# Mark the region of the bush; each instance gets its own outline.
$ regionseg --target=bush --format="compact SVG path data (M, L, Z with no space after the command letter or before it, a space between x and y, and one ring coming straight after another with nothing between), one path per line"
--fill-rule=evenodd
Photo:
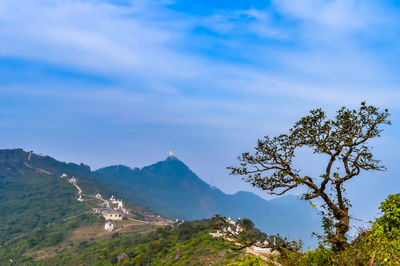
M241 258L234 262L227 264L230 266L254 266L263 265L267 265L267 263L262 260L260 256L254 256L246 255L245 257Z
M389 195L385 201L379 207L383 213L383 215L377 219L373 226L370 234L366 240L366 247L367 245L369 255L374 258L374 261L381 264L396 265L400 265L400 193L392 195Z
M332 250L325 247L321 244L317 249L303 253L294 251L286 251L283 256L278 259L283 265L368 265L369 261L379 265L400 265L400 193L392 195L389 195L385 201L380 204L380 209L383 213L381 217L377 218L371 229L367 230L361 230L353 242L342 252L335 254Z

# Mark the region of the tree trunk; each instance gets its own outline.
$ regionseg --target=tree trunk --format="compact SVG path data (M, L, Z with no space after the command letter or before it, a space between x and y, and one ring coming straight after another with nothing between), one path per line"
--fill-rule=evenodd
M335 235L332 240L332 250L336 253L342 251L346 248L348 244L346 234L349 230L349 219L348 210L346 209L340 214L334 217L339 221L335 224L335 228L336 230Z

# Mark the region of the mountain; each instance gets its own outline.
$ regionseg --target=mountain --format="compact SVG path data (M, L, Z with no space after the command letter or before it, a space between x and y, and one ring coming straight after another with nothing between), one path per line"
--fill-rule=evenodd
M181 161L173 156L169 156L167 159L141 169L137 168L132 169L122 165L110 166L97 170L95 177L103 184L118 192L118 196L134 203L154 210L172 219L177 219L193 220L212 217L216 214L234 218L245 217L251 219L262 231L272 234L278 233L291 239L301 237L309 245L314 245L317 241L310 238L312 232L320 232L320 218L317 210L312 208L307 202L298 200L293 196L288 196L268 201L250 192L239 192L232 195L228 195L204 182Z
M8 258L19 258L25 250L55 245L67 237L69 232L74 228L83 224L93 222L94 216L90 214L94 202L77 202L77 189L64 178L60 178L61 174L65 173L70 177L74 176L78 178L78 185L87 193L103 192L107 193L108 189L98 184L92 177L93 173L87 165L60 162L48 156L41 156L32 152L26 152L21 149L0 150L0 265Z
M267 201L249 192L239 192L233 195L228 195L204 182L181 161L175 157L169 157L165 160L140 169L132 169L122 165L103 168L93 172L88 165L61 162L48 156L43 156L20 149L0 150L0 216L0 245L18 237L19 241L16 245L30 248L42 245L51 245L62 240L74 224L70 219L68 227L63 227L66 219L90 212L94 202L77 202L77 189L70 184L66 178L59 178L64 172L70 177L77 176L79 186L88 194L100 193L107 196L113 194L137 205L150 209L170 218L193 220L212 217L217 213L232 218L244 217L252 219L260 229L270 234L279 233L290 238L302 237L308 245L311 232L320 229L320 220L315 209L310 208L308 204L301 201L295 201L293 196ZM77 225L84 219L92 219L84 215L75 221ZM0 257L10 251L3 248L0 252ZM49 224L60 225L57 230ZM24 250L20 248L14 257Z
M130 221L125 220L117 233L104 232L104 220L92 214L92 209L97 203L87 195L98 192L108 196L112 192L94 178L95 174L87 165L60 162L48 156L43 156L20 149L11 150L0 150L0 214L2 218L0 222L0 265L123 265L117 262L123 257L124 265L136 265L207 264L213 263L222 264L235 261L246 254L241 250L232 250L235 246L219 238L214 238L209 234L211 221L186 222L177 226L168 226L164 228L157 224L144 223L136 220ZM82 188L85 202L77 201L77 188L68 181L73 176L78 178L77 185Z

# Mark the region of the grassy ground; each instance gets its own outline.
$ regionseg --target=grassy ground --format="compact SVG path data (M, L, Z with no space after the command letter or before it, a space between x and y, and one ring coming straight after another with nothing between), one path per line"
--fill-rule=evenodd
M116 221L112 222L118 227L114 232L107 232L104 228L105 219L98 218L93 224L85 225L79 227L75 229L71 232L70 236L56 246L49 247L38 250L29 250L23 255L31 257L35 260L33 261L45 260L51 258L55 256L61 252L67 252L78 246L80 244L84 242L90 243L94 242L111 237L115 232L121 233L125 233L134 232L144 234L148 233L163 225L162 223L151 223L139 220L133 219L129 219L121 221Z

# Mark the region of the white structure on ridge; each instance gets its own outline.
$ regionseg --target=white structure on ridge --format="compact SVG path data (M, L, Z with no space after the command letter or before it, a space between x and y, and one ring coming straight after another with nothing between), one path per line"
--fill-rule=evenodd
M114 195L112 195L110 199L110 202L113 204L117 204L121 201L123 200L119 200L114 197Z
M243 229L240 224L241 222L240 218L238 218L237 222L233 221L230 217L224 221L228 222L227 223L227 225L219 230L217 230L216 235L219 236L226 236L230 234L234 235L238 235L239 233L243 231Z
M115 203L113 202L117 199L115 199L113 194L110 198L111 203Z
M122 199L119 200L114 197L114 196L113 194L110 198L110 201L112 204L116 204L117 206L117 208L121 208L121 209L123 208L123 204Z
M95 198L100 199L102 198L101 194L99 193L98 192L95 196Z
M114 231L114 225L110 222L106 222L104 228L106 231L110 232Z
M82 195L79 195L78 199L77 200L81 202L83 202L84 201L82 197Z
M169 151L169 157L174 157L174 153L171 151Z
M67 175L68 174L64 173L59 177L64 178L68 177L67 176Z

